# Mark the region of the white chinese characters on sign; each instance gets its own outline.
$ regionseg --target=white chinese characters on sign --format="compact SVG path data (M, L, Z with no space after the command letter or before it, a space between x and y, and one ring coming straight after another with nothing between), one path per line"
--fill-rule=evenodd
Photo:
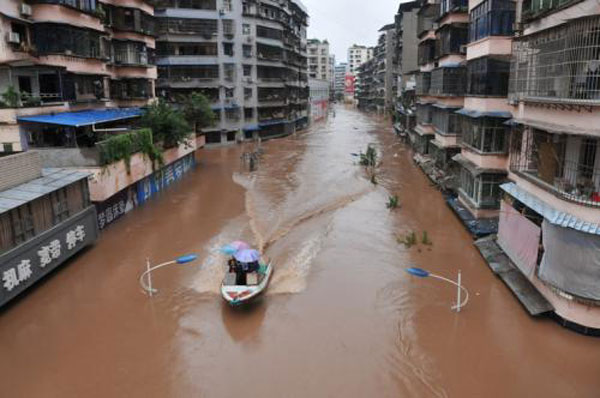
M11 291L20 284L28 279L32 276L31 265L31 260L22 260L17 266L16 268L10 268L4 271L2 279L3 281L3 285L6 290Z
M68 250L71 250L75 248L77 244L77 242L83 242L85 238L85 235L84 226L80 225L78 225L75 229L67 232L65 240L66 240Z
M52 260L60 258L61 252L61 244L59 240L53 240L50 244L41 248L37 253L40 260L39 265L42 269L52 262Z

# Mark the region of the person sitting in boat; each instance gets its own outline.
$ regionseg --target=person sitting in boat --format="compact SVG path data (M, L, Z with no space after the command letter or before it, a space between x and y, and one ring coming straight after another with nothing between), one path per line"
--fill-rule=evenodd
M231 257L228 261L229 273L234 273L236 272L237 264L237 260L234 259L236 258Z

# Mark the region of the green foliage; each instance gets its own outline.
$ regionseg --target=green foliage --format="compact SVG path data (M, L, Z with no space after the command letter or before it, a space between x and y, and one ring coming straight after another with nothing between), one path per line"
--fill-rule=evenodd
M158 101L150 105L147 109L141 120L141 126L148 128L152 131L154 142L162 142L164 148L172 148L186 142L191 131L191 127L186 120L182 112L174 108L161 98Z
M21 98L21 94L12 86L8 86L7 90L1 95L4 104L10 108L14 108L19 107Z
M214 124L216 116L212 110L210 105L210 101L200 92L194 92L188 96L184 97L181 101L183 104L183 113L185 118L190 125L194 127L195 132L199 127L200 129L211 126Z
M428 236L428 232L427 231L423 231L421 243L428 246L432 245L432 243Z
M403 239L398 238L399 243L403 243L408 249L417 243L416 233L412 230L410 233L406 235Z
M360 153L360 163L362 166L369 167L375 167L377 163L377 161L378 155L376 150L372 145L368 145L366 152L367 153Z
M387 208L391 210L391 209L395 209L397 208L399 204L399 200L397 195L392 195L394 196L389 196L388 201L386 205Z
M141 152L151 160L154 168L156 163L163 165L162 151L158 147L154 145L152 131L149 129L143 129L127 133L113 136L103 141L96 143L100 151L101 163L106 165L123 160L125 161L127 172L130 173L130 166L131 156L137 152Z

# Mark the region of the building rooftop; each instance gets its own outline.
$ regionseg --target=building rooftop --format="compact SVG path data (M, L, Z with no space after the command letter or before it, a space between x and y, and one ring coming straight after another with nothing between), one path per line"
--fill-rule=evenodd
M39 198L52 192L56 191L77 181L87 178L91 173L69 169L45 168L41 170L43 176L0 192L0 214L4 213Z

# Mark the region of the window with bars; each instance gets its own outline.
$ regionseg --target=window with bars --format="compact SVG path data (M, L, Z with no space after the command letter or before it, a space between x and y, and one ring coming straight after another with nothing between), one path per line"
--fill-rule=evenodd
M496 174L486 173L478 175L473 175L470 171L462 167L460 175L460 189L461 193L472 201L477 207L484 208L498 208L500 204L501 192L500 186L505 180L505 176L501 174Z
M57 54L74 55L87 58L100 58L106 55L101 52L100 35L98 32L66 25L50 23L40 23L33 25L35 43L38 53L42 55L51 54Z
M513 56L511 62L509 89L509 99L513 101L524 100L531 101L542 100L546 102L585 104L600 104L600 15L578 19L513 41Z
M418 65L422 66L432 62L435 60L436 52L436 41L432 39L426 40L418 44Z
M217 49L217 43L205 42L207 43L184 43L162 42L158 42L156 51L159 56L216 56L218 52Z
M54 4L63 5L71 7L87 12L95 12L97 5L97 0L34 0L33 3L50 4Z
M432 110L433 106L430 104L417 104L416 107L416 115L417 123L420 124L431 124L432 120Z
M513 25L515 21L515 16L516 2L509 0L485 0L470 11L469 37L469 41L472 42L491 36L513 36Z
M158 30L160 34L180 34L199 35L208 38L210 38L217 35L217 20L213 19L198 19L176 18L159 18Z
M437 32L436 49L436 56L437 58L452 54L462 54L461 47L468 42L468 24L449 24L441 27Z
M431 73L429 72L421 72L416 75L416 86L415 90L417 95L424 95L428 94L430 90L431 80Z
M431 73L431 83L429 92L431 95L446 96L460 96L464 95L466 86L466 71L464 67L442 67L433 70Z
M223 35L227 37L231 37L235 35L235 28L234 21L232 20L222 20L223 30Z
M498 96L505 97L508 92L508 84L510 72L510 63L509 59L487 57L483 57L467 62L467 94L472 95Z
M156 9L167 8L175 8L192 9L213 10L217 9L216 5L217 1L215 0L156 0Z
M440 16L444 16L446 14L450 12L456 12L467 11L468 7L468 0L441 0L440 5Z
M218 65L199 65L197 66L180 66L158 67L158 79L167 79L173 81L187 81L193 79L219 79L219 69Z
M459 117L460 124L461 136L461 143L481 153L505 154L508 149L508 134L507 127L503 124L507 119L485 117L477 118L473 118L466 116Z
M29 203L10 211L10 217L12 228L13 239L15 244L19 244L27 241L35 236L35 232L31 204Z
M431 111L432 113L432 124L435 128L436 132L442 135L456 135L460 132L459 125L459 115L455 113L456 108L440 108L433 106Z

